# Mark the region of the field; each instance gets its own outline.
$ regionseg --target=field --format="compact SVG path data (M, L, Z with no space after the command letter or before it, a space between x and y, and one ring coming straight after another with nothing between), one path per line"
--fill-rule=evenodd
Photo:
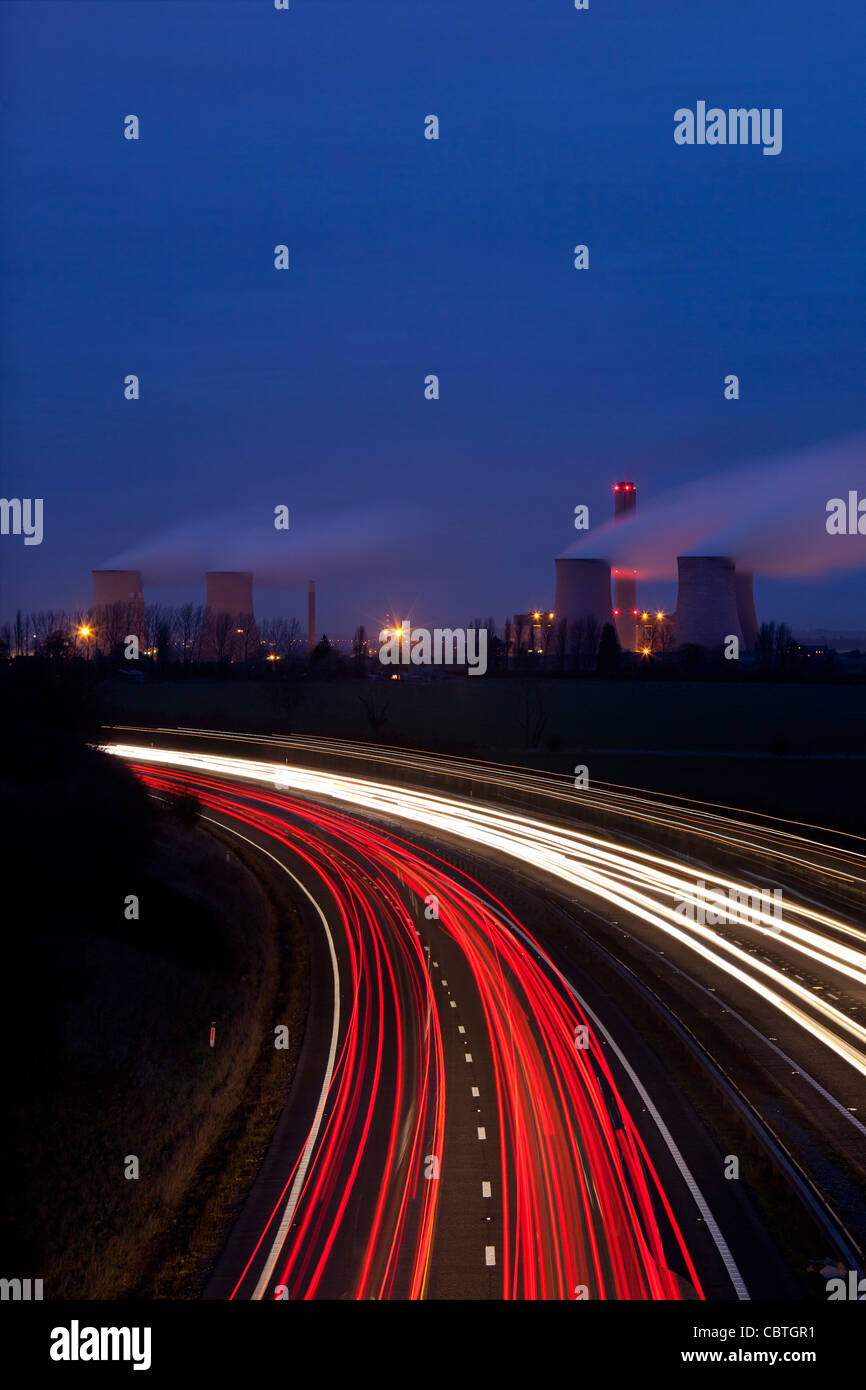
M814 684L540 680L530 681L484 677L431 682L397 681L266 682L262 681L112 682L103 687L103 710L107 721L220 728L259 732L312 734L405 745L511 762L568 775L577 763L587 764L590 778L732 805L863 833L861 781L866 761L866 688L861 684Z

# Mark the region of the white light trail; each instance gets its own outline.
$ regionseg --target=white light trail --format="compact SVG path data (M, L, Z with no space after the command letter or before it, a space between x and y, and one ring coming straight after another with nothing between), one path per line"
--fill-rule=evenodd
M271 787L332 798L359 809L397 817L480 844L539 869L632 915L698 954L724 976L743 985L824 1044L861 1074L866 1076L866 1028L767 961L759 959L714 929L676 913L676 902L696 901L696 879L674 860L523 816L436 794L288 765L201 753L110 744L104 750L126 760L263 783ZM786 893L783 918L749 908L755 926L745 926L740 905L712 903L728 925L753 931L860 986L866 984L866 952L828 935L831 930L866 946L866 932L793 901ZM755 888L700 871L708 891L752 893Z

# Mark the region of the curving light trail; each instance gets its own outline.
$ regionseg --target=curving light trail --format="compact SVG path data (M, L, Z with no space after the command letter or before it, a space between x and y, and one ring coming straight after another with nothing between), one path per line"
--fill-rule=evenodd
M425 1297L433 1259L449 1257L437 1248L437 1223L450 1178L444 1147L454 1079L448 1077L437 997L417 923L425 923L423 903L432 894L439 900L436 927L468 967L486 1024L483 1042L492 1066L499 1145L499 1190L503 1243L496 1267L502 1298L569 1299L582 1285L588 1297L602 1299L673 1299L703 1296L699 1276L668 1197L609 1067L606 1052L562 976L539 945L503 904L442 859L340 812L275 792L256 791L210 775L201 762L114 747L155 792L192 788L205 808L298 855L333 906L349 966L349 1009L327 1098L327 1119L316 1143L288 1229L281 1230L281 1212L299 1169L296 1162L235 1286L233 1296L274 1297L282 1286L292 1299L321 1297L330 1273L352 1258L352 1298ZM439 1160L438 1179L424 1171L431 1155ZM157 761L174 763L175 769L153 769ZM583 1027L587 1046L574 1045Z
M107 749L122 757L249 780L343 801L354 807L386 816L395 816L436 831L478 843L543 871L612 907L631 914L659 934L673 939L712 966L720 986L727 980L742 985L866 1077L866 1027L768 961L757 958L726 933L698 920L697 878L675 860L529 817L445 796L359 778L234 757L115 744ZM750 887L727 877L703 873L708 893L725 895L726 906L713 902L721 927L744 928L777 943L840 980L862 985L866 980L866 931L786 896L782 918L751 906L747 912L727 895L750 892Z

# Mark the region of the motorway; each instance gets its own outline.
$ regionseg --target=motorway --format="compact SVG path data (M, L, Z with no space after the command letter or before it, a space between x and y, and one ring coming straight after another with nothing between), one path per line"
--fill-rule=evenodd
M722 1175L722 1157L650 1045L628 1023L609 996L515 911L517 899L470 870L476 859L498 876L559 904L575 933L602 922L607 935L677 975L678 997L690 1005L703 992L703 1017L749 1035L767 1087L796 1108L801 1090L829 1119L831 1183L819 1164L804 1173L802 1144L795 1167L837 1253L857 1267L860 1256L857 1197L844 1169L862 1163L866 1031L858 1015L866 998L866 935L856 922L856 895L864 880L861 854L788 829L749 824L726 811L662 804L626 790L600 789L594 811L636 820L641 835L576 829L550 801L575 795L522 772L355 745L231 736L232 751L216 752L226 735L148 730L156 741L105 745L129 761L156 796L183 787L196 791L205 816L291 877L314 942L313 1002L298 1076L257 1183L217 1265L205 1296L217 1298L530 1298L651 1299L797 1296L796 1282L764 1235L750 1197ZM769 854L798 886L750 907L737 894L757 883L645 845L688 830L719 855L761 856L765 888ZM461 796L416 786L434 776L460 778ZM326 771L274 759L291 751L330 760ZM504 795L525 797L554 815L503 808ZM333 770L377 757L359 776ZM270 759L237 755L269 743ZM391 765L411 785L381 780Z

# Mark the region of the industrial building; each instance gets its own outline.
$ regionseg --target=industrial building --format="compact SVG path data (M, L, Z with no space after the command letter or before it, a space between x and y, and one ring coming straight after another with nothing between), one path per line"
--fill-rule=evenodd
M577 624L593 622L601 628L612 620L611 586L611 566L606 560L562 557L555 560L555 588L554 611L557 621L565 621L570 632Z
M555 619L567 624L569 650L573 650L572 634L580 624L584 631L588 622L600 628L613 621L622 649L646 656L655 652L697 646L721 654L730 638L736 637L741 651L754 650L759 632L753 593L753 572L737 569L734 560L725 556L678 556L678 602L674 615L640 608L638 592L638 571L618 565L612 572L607 559L564 556L555 559ZM625 520L636 512L636 488L633 481L620 481L613 485L615 520ZM613 582L613 599L611 603L611 578Z
M246 571L212 571L206 573L206 603L202 637L202 658L206 661L229 662L247 662L260 656L260 643L254 615L252 591L253 574Z
M711 649L723 649L727 638L733 635L743 647L743 635L738 612L734 562L726 557L714 556L678 556L677 560L678 572L678 588L677 607L674 619L675 645L679 648L695 645Z
M613 616L620 645L626 651L636 651L640 644L637 629L639 614L637 602L637 571L632 569L613 568ZM622 521L636 512L636 485L630 481L621 481L613 485L615 518Z
M111 653L129 636L133 634L143 646L145 632L144 609L141 574L138 570L94 570L92 574L93 590L92 617L96 649L104 655Z

